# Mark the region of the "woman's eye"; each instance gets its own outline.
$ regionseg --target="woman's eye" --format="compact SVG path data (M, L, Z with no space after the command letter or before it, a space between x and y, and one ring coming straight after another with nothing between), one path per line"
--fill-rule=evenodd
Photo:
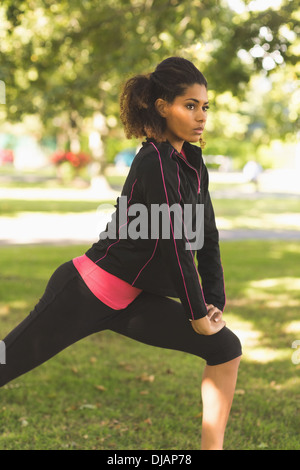
M195 108L195 105L193 104L188 104L187 107L187 109L192 110L196 109Z
M204 106L203 109L203 111L207 112L209 110L209 106Z

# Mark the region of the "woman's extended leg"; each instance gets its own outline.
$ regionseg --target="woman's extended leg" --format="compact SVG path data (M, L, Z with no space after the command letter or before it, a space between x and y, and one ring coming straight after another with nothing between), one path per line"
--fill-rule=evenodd
M225 430L230 412L236 384L238 369L240 361L240 357L237 358L223 364L212 366L206 366L204 372L202 382L202 397L203 407L202 430L202 450L222 450Z
M0 387L19 376L29 371L43 363L67 347L84 337L104 329L111 319L118 314L98 300L89 290L81 279L72 262L67 262L58 268L51 277L44 294L32 312L3 339L6 346L6 364L0 364Z
M65 348L86 336L105 329L112 330L147 344L159 347L183 351L201 357L207 361L203 382L204 417L203 448L214 445L221 446L236 381L237 365L241 351L241 346L237 337L226 327L211 336L198 335L193 329L185 316L183 306L174 300L144 292L125 309L117 311L111 309L98 300L88 289L71 263L64 264L54 273L49 282L44 295L31 314L4 339L6 346L6 365L0 365L0 387L46 361Z

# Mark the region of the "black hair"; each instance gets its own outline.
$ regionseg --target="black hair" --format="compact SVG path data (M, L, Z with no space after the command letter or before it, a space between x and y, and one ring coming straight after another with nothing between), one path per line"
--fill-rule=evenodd
M143 75L137 75L131 78L125 83L120 99L120 117L123 124L125 133L127 138L135 137L139 138L144 137L153 138L160 142L166 127L166 121L158 112L155 105L156 100L160 97L171 104L177 96L183 95L187 87L197 83L207 88L207 82L203 74L197 69L193 63L186 59L179 57L169 57L160 63L156 68L154 72Z

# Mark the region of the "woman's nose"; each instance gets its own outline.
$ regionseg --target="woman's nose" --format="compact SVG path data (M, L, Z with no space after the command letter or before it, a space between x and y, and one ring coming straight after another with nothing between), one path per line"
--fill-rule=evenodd
M206 111L200 110L199 111L197 114L196 119L199 122L206 122L207 118L207 116L205 112Z

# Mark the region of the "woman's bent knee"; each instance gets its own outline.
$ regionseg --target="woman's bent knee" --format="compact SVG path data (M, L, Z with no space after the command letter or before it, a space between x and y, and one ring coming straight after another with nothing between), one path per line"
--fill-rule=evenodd
M242 347L241 343L239 339L231 330L225 327L216 334L211 336L212 340L214 343L209 356L207 359L207 365L216 365L231 361L235 359L239 358L239 362L242 355Z

